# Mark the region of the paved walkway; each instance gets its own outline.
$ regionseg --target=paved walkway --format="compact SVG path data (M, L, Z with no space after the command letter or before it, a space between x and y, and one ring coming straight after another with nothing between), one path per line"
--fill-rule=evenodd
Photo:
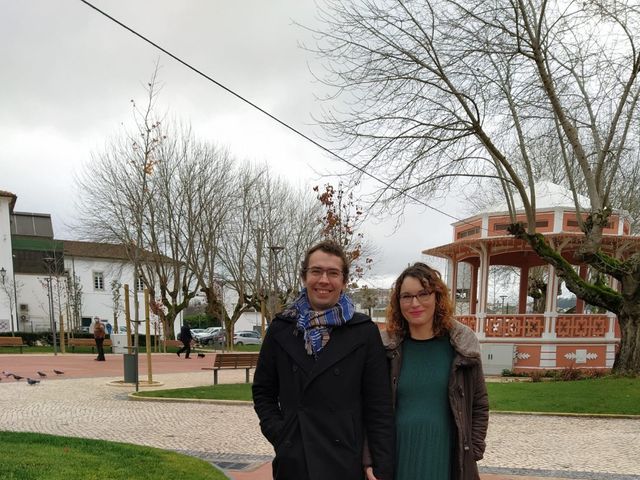
M235 480L266 480L270 478L268 461L273 450L260 433L257 419L251 407L200 403L148 402L128 401L128 394L134 390L132 386L118 387L108 385L109 381L122 379L123 364L121 355L107 355L107 362L95 362L91 355L0 355L0 369L36 379L38 369L49 375L34 386L2 376L0 383L0 430L29 431L127 442L185 452L218 464ZM640 420L491 414L485 459L480 463L483 480L555 478L607 480L640 480ZM200 369L212 362L212 355L199 359L186 360L168 354L153 356L153 379L164 383L163 389L212 384L212 373ZM222 371L219 378L222 383L244 382L244 371ZM141 361L141 379L146 379L146 367ZM66 372L58 377L51 371L55 368Z

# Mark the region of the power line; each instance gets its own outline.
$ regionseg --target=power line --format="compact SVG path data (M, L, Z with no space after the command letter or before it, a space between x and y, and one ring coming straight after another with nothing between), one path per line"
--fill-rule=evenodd
M211 82L233 96L257 110L287 129L343 162L359 172L383 185L387 188L413 201L450 218L457 221L472 225L472 223L468 222L435 207L401 189L400 189L376 176L339 155L323 145L309 137L305 134L238 93L203 72L180 58L112 16L85 0L79 0L83 3L94 10L154 47L197 74Z

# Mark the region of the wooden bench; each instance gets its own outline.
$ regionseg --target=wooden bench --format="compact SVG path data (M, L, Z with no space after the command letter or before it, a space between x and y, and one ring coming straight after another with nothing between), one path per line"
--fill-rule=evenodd
M27 346L29 345L25 344L22 337L0 337L0 347L20 347L20 353L23 353L23 347Z
M72 352L74 352L76 347L91 347L93 353L95 350L95 340L91 338L70 338L67 342L67 347L71 347ZM103 347L107 348L111 348L112 344L111 339L104 339Z
M246 383L250 383L249 370L255 368L258 360L259 353L244 353L224 352L222 353L216 353L213 367L203 367L202 370L213 370L214 374L214 385L217 385L218 381L218 371L222 369L245 369L246 373Z
M174 347L181 348L183 347L183 343L181 341L177 340L168 339L163 341L166 347Z

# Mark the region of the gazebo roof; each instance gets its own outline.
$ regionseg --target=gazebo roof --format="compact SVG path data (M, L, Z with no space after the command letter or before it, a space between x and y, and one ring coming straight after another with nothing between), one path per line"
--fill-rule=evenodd
M483 246L491 248L492 255L507 252L533 252L530 246L524 241L511 236L499 236L497 237L463 239L455 242L423 250L423 254L446 258L454 257L459 260L479 256L478 249ZM602 244L605 251L616 252L620 251L623 253L629 250L636 251L640 250L640 236L624 235L617 236L602 236ZM573 252L584 242L584 234L580 232L565 232L561 233L544 234L545 238L561 247L564 252Z
M566 208L575 209L575 204L573 195L571 191L561 186L549 181L536 182L535 189L535 195L536 209L539 210L559 208ZM479 211L476 215L480 214L508 212L508 206L506 202L502 202L488 207ZM582 195L577 194L577 198L581 208L587 209L590 208L590 202L588 198ZM520 196L514 197L514 204L517 211L523 210L523 204Z

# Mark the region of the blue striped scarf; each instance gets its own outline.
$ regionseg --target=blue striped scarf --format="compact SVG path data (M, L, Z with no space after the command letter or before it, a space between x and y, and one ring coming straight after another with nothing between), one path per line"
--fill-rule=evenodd
M325 346L329 340L331 331L335 327L344 325L354 316L354 306L352 300L342 292L336 306L321 312L317 312L312 309L309 303L307 293L307 289L303 288L298 297L283 313L284 316L297 319L297 330L304 333L305 348L308 354L317 357L319 353Z

